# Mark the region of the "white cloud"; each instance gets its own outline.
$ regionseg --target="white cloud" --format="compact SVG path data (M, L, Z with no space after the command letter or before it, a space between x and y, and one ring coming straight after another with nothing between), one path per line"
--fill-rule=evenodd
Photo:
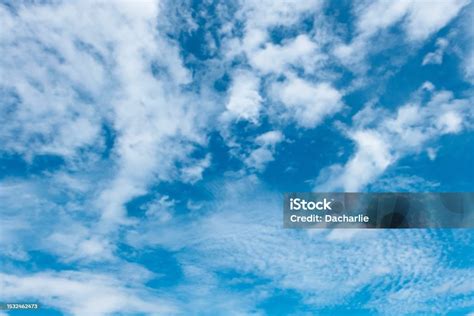
M377 1L354 3L354 12L356 16L356 32L350 43L340 43L334 47L334 54L345 65L353 69L363 69L364 59L372 51L379 51L382 45L389 47L394 44L384 41L383 36L387 30L399 24L404 30L406 41L410 44L419 43L427 39L444 27L457 16L462 9L469 3L469 0L441 1L434 0L424 1L412 1L408 0L394 1L379 0ZM373 45L374 41L377 41L378 45Z
M149 220L157 220L164 223L170 221L173 217L174 208L175 204L175 200L169 198L169 196L163 196L145 205L141 209L145 209L147 218Z
M278 82L274 83L272 90L272 96L283 104L287 112L296 122L299 125L306 128L313 128L320 124L325 118L339 111L344 106L341 100L342 95L338 90L332 87L330 83L313 83L294 76L282 83Z
M211 154L208 153L204 158L195 162L191 162L191 164L190 165L185 167L181 170L182 176L181 175L183 182L184 182L193 184L202 179L202 175L206 168L207 169L211 164Z
M304 91L317 93L316 98L324 99L320 103L328 101L325 96L331 97L332 89L325 89L330 87L329 71L323 70L329 57L321 49L325 36L315 36L312 31L299 31L290 37L284 38L278 43L274 42L270 36L274 27L299 28L298 24L305 18L318 16L322 16L322 1L316 0L301 2L289 0L277 3L270 1L242 1L234 16L228 22L223 30L223 50L225 59L229 64L245 62L251 70L239 71L233 77L233 82L230 88L230 98L223 118L238 118L250 121L254 123L258 121L259 116L268 115L271 120L278 120L281 113L276 113L270 108L272 106L264 96L275 95L273 87L279 77L294 77L294 70L303 70L305 74L311 74L317 79L307 85L313 85L313 91ZM315 116L325 116L325 108L333 105L320 106L319 101L311 101L312 105L304 106L300 104L292 108L287 109L289 113L284 113L283 116L292 116L292 111L305 112L313 117L304 118L304 126L312 125L320 119ZM260 151L260 157L270 157L267 151ZM310 114L309 108L318 108ZM232 143L239 142L232 138ZM289 86L286 90L290 90L293 86ZM323 31L316 34L322 35ZM224 136L229 142L229 137Z
M277 144L283 140L283 134L279 131L270 131L256 137L255 142L255 143L260 145L261 146L273 146Z
M403 18L411 8L411 1L399 1L395 2L387 1L376 1L367 3L355 4L355 10L357 17L356 24L358 32L365 37L369 37L386 28L392 25Z
M258 136L255 140L255 142L259 147L251 151L248 155L244 160L245 166L256 169L258 171L263 171L268 163L274 160L275 146L282 141L283 141L284 137L280 131L270 131L265 133Z
M244 291L231 291L232 284L221 279L216 275L201 265L190 262L181 266L186 280L184 284L176 289L175 295L183 299L184 303L181 307L183 315L196 314L196 311L205 311L205 313L216 315L265 315L263 312L255 307L255 302L268 296L264 288L256 293Z
M317 52L317 45L309 39L307 35L302 34L281 45L277 45L270 43L266 43L263 48L249 52L247 52L252 66L260 71L264 74L272 73L285 73L289 67L301 67L308 70L314 69L314 65L322 59L323 59L322 55Z
M244 160L244 162L248 167L253 168L254 168L259 171L263 171L268 163L274 160L273 153L271 149L264 147L259 147L251 152L249 156Z
M471 1L467 0L441 1L432 0L430 1L414 2L410 1L411 6L407 14L408 14L405 28L408 36L410 40L423 40L439 30L449 23L453 18L457 16L461 9L465 7Z
M1 36L1 52L3 56L0 66L9 76L1 76L0 84L10 90L14 101L0 127L0 137L6 150L24 154L28 158L40 153L51 153L61 155L69 161L82 160L91 152L105 150L101 126L108 123L116 136L106 179L102 179L103 191L99 196L95 208L103 212L103 223L126 222L123 204L137 195L143 194L151 180L169 180L177 175L175 161L186 162L195 145L204 145L208 118L213 112L211 102L184 90L183 86L191 81L191 75L184 66L176 45L156 28L161 6L155 1L131 3L124 0L116 3L86 1L82 3L62 3L18 6L14 14L1 5L0 12L6 28ZM186 180L195 181L199 176L199 168L182 170ZM164 71L157 75L152 72L153 62Z
M431 82L427 81L423 83L421 88L431 92L434 91L435 87Z
M251 60L257 51L265 50L265 46L270 49L266 54L278 55L280 65L287 63L284 59L285 56L294 59L295 55L286 49L278 45L276 46L270 43L269 32L272 27L279 26L291 26L297 24L303 17L316 14L320 11L322 3L320 0L312 0L303 2L290 0L277 3L267 0L263 1L245 0L240 2L240 5L235 15L236 20L242 22L244 26L242 37L235 37L230 34L231 25L226 29L224 35L230 35L226 44L226 57L231 59L242 53L247 54ZM312 45L304 36L299 39L301 45L296 45L301 54L301 49L304 51L307 47ZM261 60L265 65L269 65L267 61ZM283 49L283 55L277 54Z
M198 267L196 273L206 271L206 278L202 277L200 283L208 284L209 280L223 272L230 272L240 275L258 276L257 280L266 285L266 292L272 289L296 291L300 296L305 306L320 308L340 304L353 298L354 293L368 289L365 307L375 311L387 313L387 306L396 311L409 309L412 313L423 312L432 305L433 290L451 279L451 273L456 276L456 282L448 287L449 291L439 292L431 313L441 314L451 307L446 301L460 302L467 300L474 291L465 285L469 280L468 271L450 268L450 261L446 260L444 243L451 243L442 233L435 233L422 230L387 230L369 231L365 230L342 232L319 230L313 232L281 229L281 194L268 192L254 177L224 181L215 185L214 195L220 197L209 204L206 215L191 223L186 217L166 227L166 238L156 234L156 228L140 229L133 233L135 241L143 247L157 245L177 250L184 249L189 250L180 259L181 265ZM400 281L403 289L422 293L409 299L412 304L408 308L403 300L388 300L389 296L400 291ZM259 295L260 286L247 286L245 293L254 296L253 304L260 302ZM372 285L384 282L383 290L371 291ZM216 289L217 293L224 291L225 283ZM468 238L461 244L467 246L472 241ZM450 300L438 298L448 295Z
M246 22L246 32L251 32L254 28L265 30L270 27L277 25L292 25L298 22L303 15L318 12L323 2L319 0L312 0L303 2L291 0L287 0L277 3L270 0L259 1L251 0L243 0L238 14L238 18L244 18Z
M355 192L360 191L364 185L371 182L383 172L390 165L395 161L396 157L392 154L391 149L385 138L376 131L366 130L356 131L351 137L357 145L356 152L353 156L344 166L338 165L334 165L323 171L318 178L316 190L327 192L342 189L348 192Z
M371 191L388 192L396 192L400 191L409 192L427 192L432 191L439 187L440 183L432 181L427 180L415 175L408 175L400 174L400 171L396 170L385 174L380 178L375 181L371 186L370 184Z
M462 127L462 123L463 119L459 113L455 111L449 111L447 112L442 114L438 119L436 123L437 123L437 127L444 133L457 133L461 131Z
M41 248L58 256L63 262L74 262L78 261L89 262L101 262L113 260L114 258L115 245L106 237L97 233L85 225L76 223L70 223L68 227L62 229L58 227L46 238L41 246ZM64 219L63 225L66 222Z
M273 123L294 121L300 126L311 129L321 123L324 118L342 110L342 93L335 88L331 81L338 77L331 68L332 62L327 53L326 45L330 45L333 39L332 30L323 13L323 2L318 0L299 2L290 0L276 3L269 1L242 1L235 14L226 17L226 23L222 30L222 50L224 59L230 68L243 63L248 70L240 70L232 76L229 101L226 106L227 110L221 117L221 121L227 122L235 119L246 120L254 123L259 122L264 118ZM250 156L246 155L247 150L235 150L244 146L238 138L229 135L230 127L226 125L220 132L230 147L238 153L233 156L246 157L244 163L262 170L267 162L273 160L273 152L267 148L259 148L253 151ZM303 30L300 23L305 19L314 18L314 29ZM272 35L276 28L282 28L284 36L277 41ZM316 24L322 28L317 29Z
M430 88L431 98L426 104L422 104L417 95L408 103L398 108L395 114L389 115L380 112L368 111L367 108L362 110L365 115L356 115L353 129L347 131L348 136L353 140L357 147L354 155L343 166L336 164L322 171L317 181L316 190L329 191L341 189L347 191L359 191L382 174L388 167L404 156L411 153L419 153L427 143L445 134L459 133L463 129L468 127L472 118L468 108L469 101L465 99L455 99L450 91L435 91ZM424 84L418 94L424 91L426 84ZM369 113L373 115L370 119L366 117ZM359 118L362 122L356 122Z
M249 71L237 71L233 76L229 99L226 105L227 111L222 114L221 118L224 122L231 120L246 120L257 124L261 108L262 98L260 95L259 90L260 80L256 75Z
M412 41L423 40L443 27L457 15L461 9L469 3L469 0L442 1L433 0L431 1L421 1L421 2L405 0L393 2L393 1L380 0L372 2L368 5L359 7L355 10L358 14L357 19L357 27L360 34L364 37L374 36L378 32L394 25L395 23L402 22L408 39Z
M149 8L139 5L134 9L127 3L110 6L105 3L95 6L88 2L84 4L65 4L20 6L17 17L0 6L0 12L11 25L11 32L2 32L0 36L8 36L1 48L9 58L2 60L2 71L8 69L12 79L8 84L17 85L20 101L2 128L1 137L5 137L5 150L11 150L31 156L45 152L59 154L74 161L68 167L73 170L46 175L37 180L2 183L0 194L1 204L9 206L2 209L2 223L9 228L3 230L0 240L10 258L27 259L27 251L34 249L49 252L64 262L109 262L116 259L115 249L116 236L110 233L110 222L132 223L125 215L123 204L136 195L145 193L150 180L182 176L185 181L197 181L210 162L210 155L192 165L186 155L195 148L194 144L203 144L204 138L196 125L205 126L208 113L206 99L196 102L180 90L180 85L188 82L189 77L174 46L155 34L156 7ZM95 157L85 166L80 164L89 157L88 150L103 150L98 147L104 141L96 139L102 135L90 133L92 127L99 131L104 120L110 123L116 134L109 161L101 162ZM149 63L155 59L168 67L168 77L159 79L152 76ZM69 93L79 87L92 96L94 105ZM93 81L96 67L104 72L104 82ZM49 70L37 73L24 68L22 64ZM175 169L175 158L185 166L179 174ZM76 19L77 12L91 13L84 19ZM34 82L44 83L45 88L38 90ZM21 134L17 137L7 134L7 129ZM64 70L68 75L54 77L48 73L59 74ZM36 122L40 125L37 130L29 128ZM75 152L88 144L94 147ZM29 142L29 138L39 139L41 143ZM86 142L78 141L84 137L92 138ZM40 25L34 33L31 25ZM82 41L80 45L75 47L74 41ZM89 63L78 57L90 58ZM99 194L99 204L93 201ZM25 39L15 43L16 37ZM55 62L55 57L65 59ZM97 223L101 213L104 217ZM12 198L21 196L21 201ZM18 249L10 245L21 245ZM60 91L70 91L63 95Z
M22 275L0 273L0 286L2 290L2 295L4 300L16 301L20 298L38 301L45 307L52 307L74 315L109 315L115 313L145 313L151 315L168 315L178 313L174 302L170 299L164 299L151 295L142 288L128 285L124 282L109 275L104 275L88 272L80 272L64 271L62 272L46 272Z
M92 262L109 261L115 259L115 239L100 233L90 224L99 218L95 210L89 209L90 203L82 194L91 194L87 192L78 192L73 188L64 187L61 182L57 183L49 179L36 180L9 180L0 182L0 204L5 205L0 211L0 226L2 226L2 234L0 234L0 245L6 250L5 254L11 257L28 258L28 251L34 250L47 252L55 256L62 262ZM91 191L97 188L92 182L88 182Z
M439 38L436 42L436 47L437 47L435 51L429 53L423 58L422 65L433 64L442 64L443 60L443 56L447 47L448 47L449 42L445 39L443 38Z
M468 280L472 279L472 271L467 269L458 269L440 268L447 277L440 276L436 273L428 275L421 273L426 279L420 280L421 276L414 273L411 280L416 279L418 282L410 282L411 286L403 286L382 297L380 289L375 289L379 298L366 305L367 307L377 309L381 314L392 315L411 314L416 313L420 314L427 313L440 314L462 307L468 307L472 306L472 293L474 289L472 285ZM410 279L410 275L405 275L400 282ZM444 301L445 296L450 296L450 300Z

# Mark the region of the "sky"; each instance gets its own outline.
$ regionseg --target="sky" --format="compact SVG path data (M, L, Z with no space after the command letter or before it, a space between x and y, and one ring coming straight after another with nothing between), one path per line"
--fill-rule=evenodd
M38 302L42 308L34 313L0 311L0 315L428 315L474 315L474 231L469 229L333 230L328 229L284 230L282 204L284 192L474 192L474 105L474 3L469 0L385 1L260 0L198 1L0 1L0 11L0 302Z

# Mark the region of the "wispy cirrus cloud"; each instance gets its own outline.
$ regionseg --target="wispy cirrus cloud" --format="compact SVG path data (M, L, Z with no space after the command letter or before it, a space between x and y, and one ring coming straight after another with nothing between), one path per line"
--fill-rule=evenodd
M66 271L64 272L45 272L29 275L0 274L0 285L4 292L2 299L14 300L19 297L41 300L45 305L53 307L69 314L78 315L103 315L128 312L155 315L174 314L178 311L172 299L161 299L141 289L128 286L121 280L117 279L113 276L86 272Z
M150 230L137 227L137 234L130 232L130 241L140 247L159 245L181 250L182 255L177 256L183 266L198 266L214 277L220 273L232 273L243 276L250 275L256 276L257 284L249 283L246 292L258 296L263 287L267 291L273 288L297 291L305 305L320 308L350 302L356 295L368 295L361 304L368 309L384 314L426 313L443 313L458 304L469 306L473 293L465 274L472 274L471 269L451 268L451 262L445 256L446 249L442 245L449 244L450 231L438 233L425 230L383 231L346 230L312 231L281 230L279 225L280 207L279 195L268 191L257 180L250 178L222 183L216 193L219 198L214 201L204 217L190 223L186 217L165 228L166 233L159 237ZM458 233L468 239L458 239L459 245L468 246L472 235L468 231ZM448 296L450 303L445 304L432 296L433 291L440 296ZM218 293L226 291L223 279L213 290Z
M405 1L391 2L382 0L373 2L360 2L354 5L355 25L355 34L351 42L346 44L345 43L335 46L334 53L340 59L342 63L357 70L366 68L365 62L366 58L372 51L376 52L397 45L392 41L386 40L384 47L371 45L374 41L379 40L392 28L399 26L403 31L404 35L400 39L410 43L417 44L426 40L430 36L444 27L465 7L469 4L469 0L462 0L449 2L435 1L427 1L421 2Z

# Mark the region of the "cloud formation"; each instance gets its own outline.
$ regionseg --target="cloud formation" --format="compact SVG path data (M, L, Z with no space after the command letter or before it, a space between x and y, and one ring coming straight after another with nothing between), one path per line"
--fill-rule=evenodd
M353 117L354 128L345 131L358 147L355 153L344 165L333 165L322 171L316 185L316 190L325 191L340 190L354 192L362 190L365 186L378 177L391 165L406 155L412 153L417 153L427 143L447 134L455 134L460 132L465 128L472 128L472 114L469 108L469 101L465 99L455 99L451 91L436 91L431 83L427 82L420 89L413 98L406 104L401 106L392 114L381 111L374 111L370 105L362 110ZM426 92L430 98L424 105L421 99Z
M370 314L442 314L453 309L466 310L473 307L472 264L465 254L472 252L472 234L468 231L321 231L300 231L281 229L281 192L307 190L472 190L470 170L473 120L471 19L473 4L466 0L444 1L359 1L355 2L303 1L241 1L223 3L180 1L3 2L0 6L0 143L0 244L2 248L0 282L2 301L39 301L43 306L69 315L152 314L274 314L273 307L288 314L324 312L332 314L350 305Z

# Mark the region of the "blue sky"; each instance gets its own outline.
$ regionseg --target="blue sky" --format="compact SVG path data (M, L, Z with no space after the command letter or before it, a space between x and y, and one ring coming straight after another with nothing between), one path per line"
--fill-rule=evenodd
M474 233L470 230L294 230L282 228L282 193L309 191L473 191L474 5L470 0L436 1L160 1L0 1L0 302L39 302L43 306L37 315L474 315Z

